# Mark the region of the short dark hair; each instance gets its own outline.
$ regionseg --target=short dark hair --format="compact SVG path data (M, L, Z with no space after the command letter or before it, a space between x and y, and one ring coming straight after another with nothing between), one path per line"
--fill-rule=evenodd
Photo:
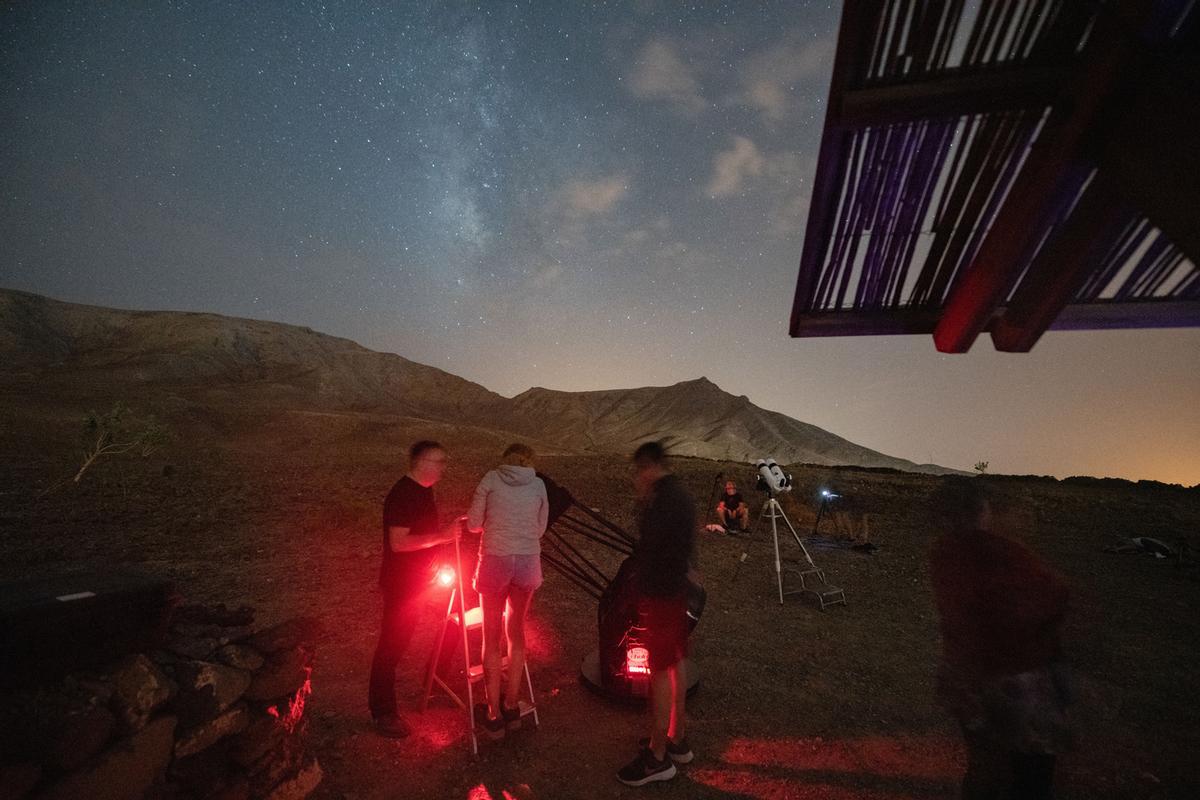
M635 463L642 464L648 463L658 465L665 465L666 459L666 451L661 442L655 441L642 443L635 451L632 458Z
M942 484L930 495L930 510L933 517L951 529L970 529L974 527L979 515L991 502L991 494L985 484L977 478L962 476L950 476L943 479Z
M409 450L409 457L410 465L415 463L426 453L432 450L442 450L446 449L438 442L433 440L419 440L412 445Z

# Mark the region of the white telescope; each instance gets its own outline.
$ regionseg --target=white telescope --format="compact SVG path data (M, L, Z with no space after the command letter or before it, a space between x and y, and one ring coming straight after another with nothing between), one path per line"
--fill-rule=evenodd
M790 475L786 475L772 457L766 459L759 459L754 463L758 470L758 488L773 495L792 490L792 479Z

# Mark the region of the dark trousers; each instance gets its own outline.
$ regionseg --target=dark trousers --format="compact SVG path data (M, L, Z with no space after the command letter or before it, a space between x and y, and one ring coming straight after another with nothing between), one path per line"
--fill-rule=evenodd
M372 716L377 719L398 713L395 686L395 670L409 644L418 621L420 608L418 601L420 595L404 594L385 591L381 633L372 663L369 688L369 705Z
M1051 800L1053 796L1053 775L1056 757L1052 755L1034 754L1007 751L987 737L964 729L968 758L967 770L962 783L962 800L992 800L1003 797L1025 800Z

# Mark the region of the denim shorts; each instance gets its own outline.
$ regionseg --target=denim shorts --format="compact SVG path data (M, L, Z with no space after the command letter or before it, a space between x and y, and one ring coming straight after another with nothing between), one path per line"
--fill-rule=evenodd
M501 555L481 554L474 580L474 588L478 593L492 595L506 593L511 587L531 592L539 588L543 581L540 554L512 555Z

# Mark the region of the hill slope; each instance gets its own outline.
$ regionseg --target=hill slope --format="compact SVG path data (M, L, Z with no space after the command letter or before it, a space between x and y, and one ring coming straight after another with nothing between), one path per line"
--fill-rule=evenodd
M626 453L645 439L663 439L679 455L742 461L770 455L783 463L844 464L938 473L950 471L935 465L920 465L872 451L812 425L755 406L747 397L730 395L705 378L662 387L572 393L533 388L510 400L448 372L301 327L201 313L127 311L65 303L26 293L0 289L0 357L8 366L5 379L87 387L92 395L114 392L129 394L148 389L165 390L201 405L253 401L258 405L384 412L516 433L569 450Z
M263 396L259 398L319 408L379 410L438 419L453 419L506 400L481 386L438 369L404 359L397 355L371 351L349 340L314 332L310 328L202 313L127 311L65 303L26 293L0 290L0 357L13 369L46 378L65 375L88 384L157 387L195 393L234 389Z
M534 387L511 400L511 416L503 420L504 427L533 434L544 420L555 420L556 441L571 449L625 453L647 439L660 439L669 444L673 453L721 460L746 461L770 456L782 463L840 464L901 469L907 471L942 473L950 471L935 465L921 465L870 450L820 428L754 405L746 396L733 396L704 377L670 386L586 392L562 392Z

